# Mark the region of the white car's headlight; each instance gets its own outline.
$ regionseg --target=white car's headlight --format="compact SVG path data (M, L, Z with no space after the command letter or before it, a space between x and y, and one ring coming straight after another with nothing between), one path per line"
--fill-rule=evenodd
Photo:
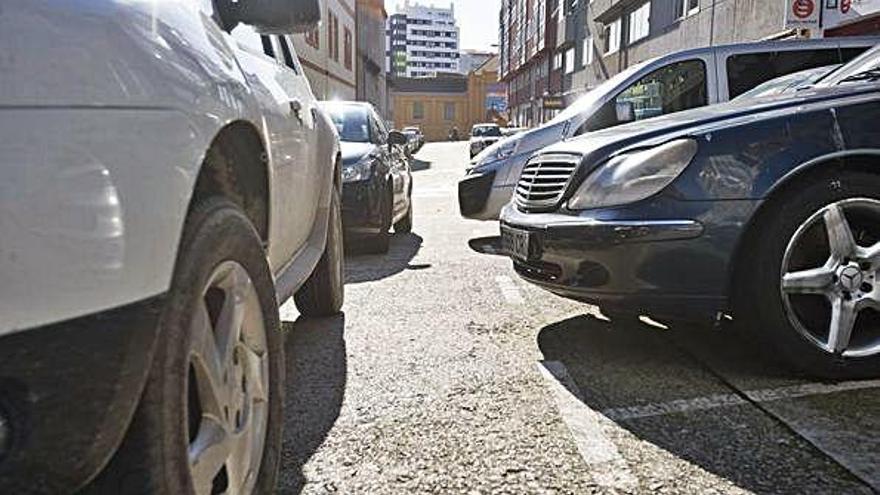
M696 154L698 146L694 139L679 139L648 150L626 154L613 158L606 164L593 171L584 181L568 204L570 209L577 210L624 205L645 199L661 191L680 175L690 163Z
M366 155L357 162L351 165L343 166L342 171L342 178L343 182L354 182L366 180L370 178L372 171L372 164L375 157L372 155Z

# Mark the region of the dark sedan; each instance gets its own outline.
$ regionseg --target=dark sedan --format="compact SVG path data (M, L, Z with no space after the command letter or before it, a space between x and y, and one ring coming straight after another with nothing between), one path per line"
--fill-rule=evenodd
M397 131L388 131L371 104L359 102L324 102L322 106L336 126L340 137L343 163L342 171L343 189L343 225L347 239L358 241L359 245L374 253L384 253L388 251L392 227L396 233L407 233L411 231L413 222L411 169L404 150L407 140L406 136Z
M522 277L559 295L597 304L612 317L653 316L657 319L733 318L794 364L819 377L854 377L880 374L880 131L880 51L877 47L825 77L814 86L782 97L754 99L695 110L597 132L544 149L525 166L513 201L501 215L502 242Z

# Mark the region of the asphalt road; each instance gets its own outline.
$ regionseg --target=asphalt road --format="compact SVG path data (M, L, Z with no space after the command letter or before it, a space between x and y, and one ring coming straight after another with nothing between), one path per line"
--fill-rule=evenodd
M603 318L596 308L562 299L518 280L506 258L491 254L498 224L463 220L458 213L455 190L466 161L465 143L427 144L415 161L415 233L394 238L389 255L348 257L345 315L325 320L300 320L291 302L283 306L288 370L285 435L280 492L293 494L476 493L875 493L880 490L880 381L817 385L779 367L758 348L724 328L662 328L650 322L615 323Z

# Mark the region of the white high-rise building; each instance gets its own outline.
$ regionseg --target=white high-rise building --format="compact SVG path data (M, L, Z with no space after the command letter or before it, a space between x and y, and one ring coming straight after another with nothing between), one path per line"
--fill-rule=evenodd
M459 47L460 32L455 19L453 4L448 8L437 8L432 5L428 6L406 0L403 10L389 17L387 27L387 68L389 73L401 77L432 77L439 73L458 72L460 55Z

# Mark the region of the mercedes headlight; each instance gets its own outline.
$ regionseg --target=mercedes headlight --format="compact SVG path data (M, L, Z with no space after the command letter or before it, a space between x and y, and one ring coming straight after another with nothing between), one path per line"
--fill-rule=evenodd
M593 171L584 181L568 204L570 209L577 210L624 205L645 199L661 191L680 175L691 162L697 152L698 146L694 139L679 139L647 150L624 154L613 158L606 164Z
M343 166L342 171L342 178L343 182L354 182L367 180L370 178L372 171L372 164L375 157L372 155L367 155L351 165Z

